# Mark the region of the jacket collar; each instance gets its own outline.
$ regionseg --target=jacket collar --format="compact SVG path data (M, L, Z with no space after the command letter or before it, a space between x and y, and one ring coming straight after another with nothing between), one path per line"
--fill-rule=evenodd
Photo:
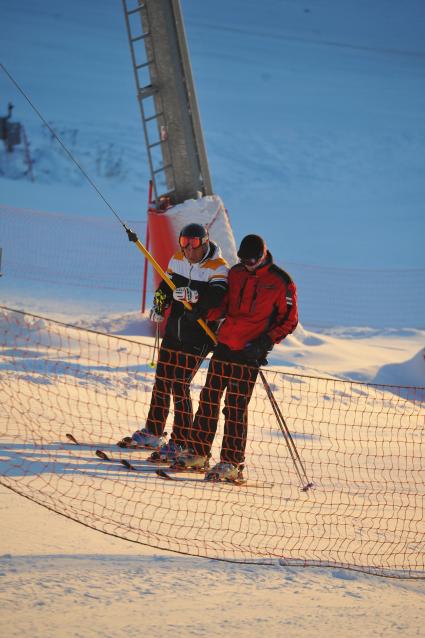
M200 265L209 259L213 258L213 257L218 249L216 244L210 240L209 243L208 248L204 256L199 263Z
M243 266L243 264L240 264L243 268L249 275L254 276L260 277L267 273L270 267L273 263L273 259L272 254L268 251L265 259L263 263L254 270L250 271Z

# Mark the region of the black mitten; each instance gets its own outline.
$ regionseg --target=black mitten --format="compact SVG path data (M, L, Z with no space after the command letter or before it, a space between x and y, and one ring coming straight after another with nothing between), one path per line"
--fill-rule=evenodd
M246 344L243 350L245 357L249 360L260 362L266 358L267 354L273 347L273 342L269 336L269 335L264 333L257 338L251 341Z

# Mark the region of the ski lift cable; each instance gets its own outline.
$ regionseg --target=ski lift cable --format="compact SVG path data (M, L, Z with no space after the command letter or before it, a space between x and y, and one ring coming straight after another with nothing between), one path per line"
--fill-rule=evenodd
M60 137L42 114L5 66L0 61L0 65L3 71L40 119L61 146L67 155L80 171L95 191L122 225L126 227L123 221L115 210L105 197L92 179L87 173L68 148Z
M172 290L176 288L174 283L138 238L137 234L127 226L112 206L104 196L93 180L86 172L67 147L60 137L21 87L4 65L0 61L0 67L13 84L61 146L67 155L80 171L92 187L124 228L127 234L129 241L134 242L139 249L150 262L153 267ZM218 342L215 335L203 319L199 318L198 317L197 321L214 343ZM183 304L187 310L192 310L191 304L183 300Z

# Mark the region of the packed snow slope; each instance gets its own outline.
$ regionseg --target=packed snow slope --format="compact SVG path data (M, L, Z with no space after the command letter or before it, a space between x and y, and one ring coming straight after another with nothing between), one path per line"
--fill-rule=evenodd
M230 628L244 638L253 638L263 631L272 637L306 638L313 635L333 638L382 635L389 637L421 635L425 602L424 583L380 579L338 569L296 569L286 566L236 565L171 555L100 534L46 510L1 486L2 532L0 544L0 597L3 612L0 625L10 636L45 638L76 636L137 636L142 632L159 637L171 632L176 636L220 636ZM86 445L83 449L61 442L57 432L54 446L46 445L52 428L67 417L66 427L76 427L76 420L70 418L71 394L64 390L85 361L69 352L70 341L44 331L48 323L36 319L37 328L21 347L10 347L19 323L13 321L5 335L10 341L3 357L4 385L7 390L12 365L23 366L20 379L16 381L16 402L1 418L3 424L12 412L23 415L16 423L17 432L30 423L34 409L39 415L35 429L45 428L41 447L39 435L28 447L5 441L4 462L10 449L16 449L11 475L19 492L26 484L30 498L41 485L54 504L54 483L65 485L64 506L83 475L98 482L96 493L101 502L110 503L109 514L114 516L133 480L140 484L141 477L100 463ZM85 409L83 414L86 425L102 422L116 400L118 386L106 384L108 371L96 357L100 335L90 334L94 347L87 350L98 361L95 370L98 386L88 422ZM316 348L326 347L330 356L341 344L303 330L273 352L272 366L278 370L285 357L299 354L298 360ZM86 326L127 335L137 335L141 343L152 343L147 323L133 316L83 320ZM388 341L378 335L373 347L364 348L361 338L352 339L351 358L357 346L359 359L372 365L380 350L396 359L407 342L399 335ZM92 507L89 491L85 490L82 500L73 500L74 514L85 509L93 514L96 526L101 521ZM186 494L172 498L169 483L158 486L154 497L170 495L170 505L180 509ZM132 391L147 405L149 390L141 381ZM44 410L37 399L53 392L52 411ZM99 400L108 386L112 395L107 410L101 410ZM133 513L149 492L149 485L129 505ZM250 495L240 492L229 494L225 504L231 507L233 499L248 499ZM88 378L83 374L77 400L86 395ZM119 363L125 348L109 349L110 356ZM285 407L293 424L297 412L290 401ZM200 505L199 492L191 495L191 509ZM121 411L110 425L117 428L126 411ZM119 366L125 377L123 389L130 391L128 374ZM405 522L404 507L396 507L399 520ZM164 510L151 508L151 512L164 520ZM251 460L250 470L261 461L258 453ZM233 505L233 524L242 512ZM25 458L30 466L18 480ZM56 362L52 351L60 346L60 359ZM49 454L59 455L56 464L48 462ZM31 340L41 330L43 343ZM297 443L305 453L303 439L297 436ZM49 372L42 376L44 358ZM419 466L422 460L416 453L414 462ZM216 511L218 503L212 500L209 504ZM327 368L331 369L335 359L330 358ZM288 466L284 481L292 474ZM341 478L347 475L347 468L342 468ZM305 534L293 537L302 542ZM38 465L43 474L33 473ZM60 410L59 420L51 417ZM393 466L391 455L385 458ZM385 505L394 502L394 494ZM334 501L329 516L336 509ZM55 386L55 369L59 374ZM199 511L198 520L206 511Z

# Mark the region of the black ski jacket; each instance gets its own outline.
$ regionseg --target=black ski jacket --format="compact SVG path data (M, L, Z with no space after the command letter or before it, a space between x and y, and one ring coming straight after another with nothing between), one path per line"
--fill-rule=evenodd
M219 306L227 290L228 266L216 244L210 241L206 255L200 262L192 264L186 259L182 251L176 252L171 259L166 272L177 288L187 286L199 292L199 301L193 305L196 317L205 318L209 309ZM173 300L173 292L163 280L157 290L162 294L164 301L161 309L155 304L156 312L163 314L166 308L170 307L165 329L163 345L170 346L192 353L206 355L212 348L214 344L203 329L181 302ZM211 331L215 332L218 326L217 322L208 322Z

